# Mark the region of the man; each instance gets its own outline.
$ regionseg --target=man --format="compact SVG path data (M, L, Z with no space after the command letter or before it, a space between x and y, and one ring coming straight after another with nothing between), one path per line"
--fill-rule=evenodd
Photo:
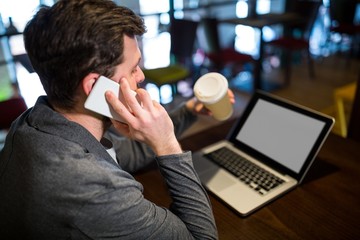
M145 79L139 65L141 57L136 38L145 32L143 21L130 10L119 6L108 0L61 0L51 7L42 7L24 29L25 46L33 66L39 76L47 95L40 97L34 107L25 112L13 125L8 134L4 148L0 154L0 237L7 239L217 239L217 232L208 196L199 181L192 165L191 153L181 149L176 137L196 120L196 113L205 110L193 99L169 115L160 104L151 100L149 94L143 89L138 89L137 85ZM172 202L170 209L165 209L143 198L142 185L129 174L151 163L155 159L168 186ZM120 83L125 102L120 102L110 90L106 94L107 100L127 124L111 120L84 108L84 103L97 80L102 75ZM136 90L137 98L131 94L131 90Z

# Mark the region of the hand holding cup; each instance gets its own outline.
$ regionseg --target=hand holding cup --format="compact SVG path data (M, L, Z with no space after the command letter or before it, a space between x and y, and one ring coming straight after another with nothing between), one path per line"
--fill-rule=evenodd
M194 86L194 93L198 100L203 103L205 107L211 111L214 118L220 121L226 120L232 116L233 112L233 105L229 97L228 90L228 82L226 78L222 75L218 73L212 72L204 75L197 80Z

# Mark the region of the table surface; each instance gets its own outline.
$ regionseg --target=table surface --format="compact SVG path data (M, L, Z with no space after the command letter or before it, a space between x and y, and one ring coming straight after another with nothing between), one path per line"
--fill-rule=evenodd
M229 208L215 196L209 193L219 234L219 239L342 239L360 239L360 228L358 222L360 215L360 143L330 134L302 184L290 192L279 198L247 217L242 217ZM144 185L144 193L145 197L159 205L168 207L171 201L162 178L157 168L153 166L146 170L135 175L136 179ZM234 121L228 121L220 125L181 140L183 149L195 151L207 145L225 137Z

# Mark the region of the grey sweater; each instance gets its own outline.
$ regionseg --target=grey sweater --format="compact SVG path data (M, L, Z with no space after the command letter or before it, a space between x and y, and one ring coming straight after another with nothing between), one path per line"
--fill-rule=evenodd
M181 154L156 157L148 147L140 143L123 138L110 129L105 136L113 142L118 164L113 160L104 147L84 128L78 124L67 120L48 105L46 97L40 97L34 107L25 112L12 126L3 149L0 153L0 237L6 239L175 239L217 239L217 232L208 196L201 185L193 168L191 153L185 152ZM168 187L172 201L170 209L158 206L144 198L142 185L129 173L140 169L155 159ZM176 129L178 135L194 121L195 116L182 107L171 115Z

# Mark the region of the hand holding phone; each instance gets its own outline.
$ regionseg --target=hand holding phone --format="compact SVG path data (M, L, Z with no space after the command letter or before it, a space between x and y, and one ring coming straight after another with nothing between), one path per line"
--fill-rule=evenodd
M138 105L131 97L126 99L129 100L129 105L126 103L120 104L113 94L106 95L112 110L112 106L120 111L124 111L123 115L127 120L126 125L114 122L113 125L122 135L134 140L145 143L151 148L157 156L173 154L178 154L182 152L180 145L176 138L174 130L174 125L166 109L159 103L152 100L149 94L144 89L140 89L137 91L140 95L141 101ZM126 79L121 79L121 89L124 90L124 97L127 97L130 87ZM124 104L129 109L128 113L124 108ZM121 95L119 99L122 99Z
M118 121L123 122L125 122L124 121L119 114L115 112L113 108L109 105L105 97L105 92L109 90L110 90L118 97L116 98L120 98L120 85L116 82L103 76L100 76L100 77L96 82L94 86L87 99L86 100L84 105L86 109L90 110L107 117L112 118ZM132 91L135 96L137 92L133 91Z

